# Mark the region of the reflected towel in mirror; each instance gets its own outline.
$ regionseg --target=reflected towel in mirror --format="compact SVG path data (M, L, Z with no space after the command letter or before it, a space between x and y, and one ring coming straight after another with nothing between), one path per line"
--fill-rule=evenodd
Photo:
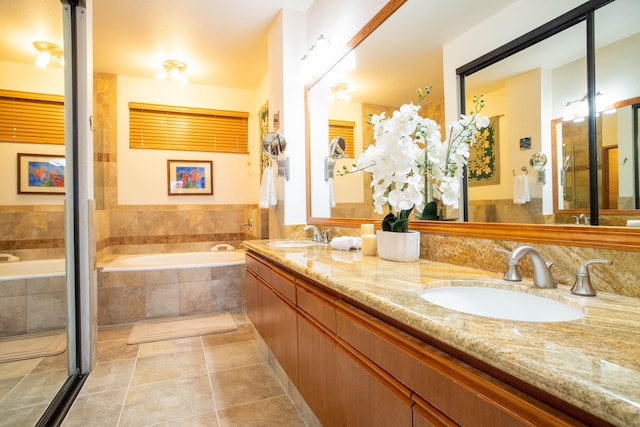
M275 185L272 167L270 163L264 170L263 173L261 187L260 191L259 206L261 208L269 208L277 205L277 198L275 189Z
M530 196L528 182L528 177L525 173L525 175L514 176L514 185L513 204L524 204L530 201Z

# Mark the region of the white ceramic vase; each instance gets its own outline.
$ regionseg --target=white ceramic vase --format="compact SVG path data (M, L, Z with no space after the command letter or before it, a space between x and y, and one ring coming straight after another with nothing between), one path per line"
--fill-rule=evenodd
M413 262L419 260L420 248L420 233L416 231L400 232L393 232L377 230L377 251L379 257L387 260L405 262Z

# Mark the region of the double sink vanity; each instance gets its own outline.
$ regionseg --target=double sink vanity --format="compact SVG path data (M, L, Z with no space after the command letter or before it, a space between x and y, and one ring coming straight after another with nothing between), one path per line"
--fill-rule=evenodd
M410 263L390 262L355 251L339 251L315 242L275 241L244 241L247 252L246 273L247 313L270 351L322 425L401 425L417 427L439 425L640 425L640 300L600 292L596 297L573 296L566 285L553 289L539 289L529 280L508 283L501 274L426 260Z

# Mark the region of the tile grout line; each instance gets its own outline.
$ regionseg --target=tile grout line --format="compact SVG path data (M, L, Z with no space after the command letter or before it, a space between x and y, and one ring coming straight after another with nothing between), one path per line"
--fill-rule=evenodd
M138 347L132 370L130 376L122 402L120 411L117 422L116 427L120 425L125 408L125 404L130 391L131 385L135 372L141 348L141 347L138 343Z
M201 348L202 349L205 362L205 366L207 371L207 377L212 397L215 412L216 416L217 425L220 426L220 418L214 391L211 377L211 373L209 369L209 364L207 360L204 343L204 341L201 334L200 338Z

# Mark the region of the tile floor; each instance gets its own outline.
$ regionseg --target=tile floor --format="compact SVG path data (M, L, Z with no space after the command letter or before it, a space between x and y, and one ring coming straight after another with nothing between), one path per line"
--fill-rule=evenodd
M32 427L38 420L67 378L67 352L50 357L28 359L4 363L0 363L0 427Z
M254 329L243 314L233 314L239 329L231 332L135 345L125 344L132 325L117 326L100 328L98 332L98 364L87 380L63 423L63 427L133 426L306 426L270 365L259 351L254 338ZM35 404L21 410L21 418L6 418L0 411L0 426L32 426L44 409ZM66 378L66 370L62 369L57 371Z

